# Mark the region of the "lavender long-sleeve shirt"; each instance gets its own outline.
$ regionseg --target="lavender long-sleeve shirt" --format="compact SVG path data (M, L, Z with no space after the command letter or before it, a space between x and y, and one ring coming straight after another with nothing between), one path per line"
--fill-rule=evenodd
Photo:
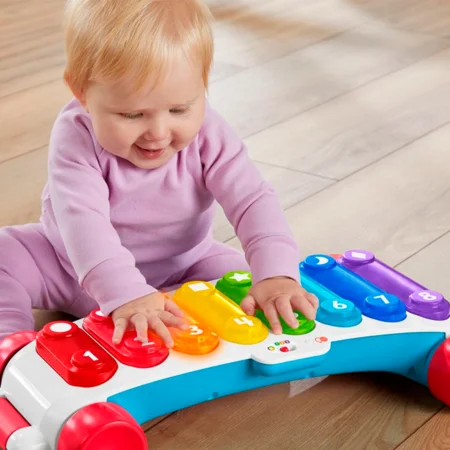
M204 123L195 139L184 149L176 154L164 166L149 170L138 168L129 162L107 152L96 140L89 115L76 100L72 100L60 113L55 123L50 140L49 159L49 179L43 193L43 207L41 220L46 234L67 271L77 278L82 286L107 314L128 301L156 291L155 287L148 284L139 268L150 265L155 280L164 275L161 271L178 270L189 267L208 250L212 243L212 224L216 201L222 206L240 241L251 269L254 283L272 276L287 276L298 280L298 248L272 187L262 178L249 157L243 143L231 128L215 110L207 104Z

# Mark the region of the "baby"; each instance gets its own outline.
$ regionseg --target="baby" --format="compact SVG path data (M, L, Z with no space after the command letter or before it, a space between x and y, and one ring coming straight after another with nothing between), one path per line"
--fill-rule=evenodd
M197 0L70 0L67 5L65 21L67 64L64 77L73 94L73 100L62 109L53 127L49 147L48 181L42 196L42 213L39 223L0 229L0 340L11 333L34 327L32 308L61 310L82 318L97 307L115 323L113 342L119 344L126 329L135 329L139 340L146 343L149 329L158 334L169 348L174 345L168 327L187 328L181 311L163 292L190 280L214 280L233 270L252 271L253 286L241 307L250 316L258 308L263 309L275 334L281 333L280 316L293 328L299 325L292 309L301 310L309 320L315 317L318 299L300 286L298 269L299 255L297 246L272 187L263 179L248 156L245 146L228 124L207 102L206 94L214 47L208 9ZM222 206L244 249L244 254L212 239L212 225L216 201Z

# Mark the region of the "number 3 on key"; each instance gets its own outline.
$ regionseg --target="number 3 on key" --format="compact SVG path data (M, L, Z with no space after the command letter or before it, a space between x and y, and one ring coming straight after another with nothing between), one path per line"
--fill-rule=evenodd
M190 328L190 335L199 335L203 333L203 330L199 328L195 325L192 325L188 328Z

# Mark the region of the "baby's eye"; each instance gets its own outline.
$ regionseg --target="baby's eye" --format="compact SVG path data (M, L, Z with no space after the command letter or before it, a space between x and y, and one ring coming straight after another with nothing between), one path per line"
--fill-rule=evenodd
M182 114L186 113L189 109L188 107L184 108L174 108L170 109L170 113L175 114Z
M140 117L142 117L143 114L141 113L120 113L120 115L128 119L136 119Z

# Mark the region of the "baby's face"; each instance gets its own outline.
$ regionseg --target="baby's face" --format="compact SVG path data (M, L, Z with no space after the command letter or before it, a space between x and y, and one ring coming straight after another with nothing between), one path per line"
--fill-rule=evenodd
M180 63L174 65L169 74L155 87L149 86L135 93L128 82L91 85L86 92L83 102L90 114L97 139L104 149L113 154L129 161L141 169L152 169L162 166L177 152L186 147L196 136L203 122L205 106L205 88L202 77L202 68Z

